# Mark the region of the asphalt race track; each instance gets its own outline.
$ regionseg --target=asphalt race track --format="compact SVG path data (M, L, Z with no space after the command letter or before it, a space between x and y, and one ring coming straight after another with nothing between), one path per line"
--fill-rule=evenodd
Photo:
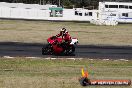
M81 58L98 58L102 59L101 58L105 59L109 58L107 59L130 59L128 60L132 59L132 45L131 47L129 46L102 46L86 45L78 45L76 48L75 56L64 56L44 55L41 54L41 49L44 44L32 43L27 43L11 42L1 42L0 45L0 57L7 56L24 57L73 57L78 58L76 57Z

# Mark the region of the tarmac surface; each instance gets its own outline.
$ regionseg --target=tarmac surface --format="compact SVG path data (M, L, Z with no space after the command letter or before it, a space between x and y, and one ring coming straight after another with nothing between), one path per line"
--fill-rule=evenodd
M85 45L78 45L76 46L76 50L75 55L71 56L63 56L47 55L43 55L41 54L41 50L44 44L34 43L28 43L12 42L0 42L0 57L6 56L21 57L59 57L66 58L64 57L68 58L66 57L75 58L92 58L99 59L97 58L102 59L127 59L131 60L132 58L132 46L104 46Z

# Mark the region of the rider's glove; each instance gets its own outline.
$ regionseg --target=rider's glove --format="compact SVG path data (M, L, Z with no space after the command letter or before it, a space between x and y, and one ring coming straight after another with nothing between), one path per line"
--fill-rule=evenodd
M62 43L66 42L64 41L66 40L62 40Z

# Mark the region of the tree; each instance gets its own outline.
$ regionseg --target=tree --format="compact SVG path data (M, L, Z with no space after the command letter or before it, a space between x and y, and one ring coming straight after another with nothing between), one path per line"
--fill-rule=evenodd
M64 6L68 8L73 6L74 5L76 7L82 7L80 8L85 7L89 7L93 6L95 8L99 7L98 6L99 1L121 1L128 2L132 2L132 0L0 0L0 2L6 2L15 3L19 3L34 4L48 4L46 3L56 5L60 6L58 5L60 4L62 6Z

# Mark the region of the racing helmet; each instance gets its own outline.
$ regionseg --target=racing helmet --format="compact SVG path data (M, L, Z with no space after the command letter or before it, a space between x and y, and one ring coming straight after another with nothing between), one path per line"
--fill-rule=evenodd
M60 32L60 34L64 35L67 31L66 32L66 28L62 28Z

